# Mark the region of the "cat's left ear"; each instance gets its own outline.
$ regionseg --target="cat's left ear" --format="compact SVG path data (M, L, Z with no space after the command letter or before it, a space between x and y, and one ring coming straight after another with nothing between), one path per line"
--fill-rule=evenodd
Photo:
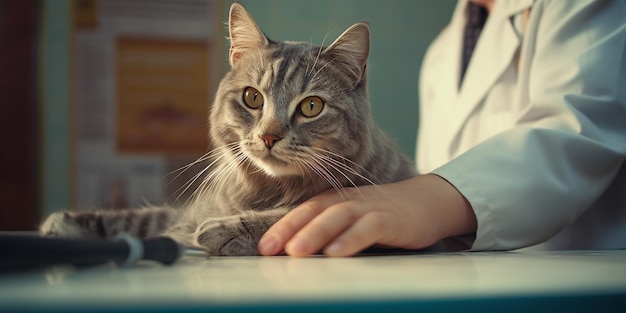
M260 49L268 45L269 41L260 29L254 20L245 8L240 3L233 3L230 8L229 19L230 50L229 55L229 60L231 67L235 65L244 54Z
M345 69L346 73L350 75L355 86L360 82L365 74L366 64L370 49L370 30L369 26L366 22L362 22L353 25L342 34L328 47L323 52L332 55L332 59Z

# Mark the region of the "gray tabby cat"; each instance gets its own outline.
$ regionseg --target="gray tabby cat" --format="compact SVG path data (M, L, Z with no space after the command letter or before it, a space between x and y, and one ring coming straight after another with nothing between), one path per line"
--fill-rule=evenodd
M370 33L368 23L356 23L327 48L304 43L272 41L265 36L242 5L235 3L230 7L229 26L231 44L229 58L231 69L221 81L209 118L209 135L216 149L198 160L211 162L197 177L206 175L191 204L179 209L161 207L117 211L90 211L54 213L41 225L41 233L48 235L111 238L123 232L142 237L168 235L182 244L204 248L210 255L257 255L256 244L269 227L297 205L328 188L335 188L347 198L359 195L344 188L370 184L381 184L405 179L415 174L413 166L397 149L392 142L374 123L371 116L366 88L366 63L369 52Z

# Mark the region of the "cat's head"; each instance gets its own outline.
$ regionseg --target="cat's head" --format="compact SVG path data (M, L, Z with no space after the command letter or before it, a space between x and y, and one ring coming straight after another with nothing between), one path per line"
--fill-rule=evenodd
M325 47L301 42L276 42L267 38L243 6L236 3L231 5L229 20L230 42L229 60L231 68L220 84L210 115L210 134L214 146L227 146L231 153L230 158L236 158L240 164L251 164L268 175L274 177L317 174L320 168L337 168L341 166L335 162L358 162L363 159L370 134L369 129L371 123L370 110L366 92L366 64L369 51L370 36L369 27L366 23L357 23L350 27L331 44Z

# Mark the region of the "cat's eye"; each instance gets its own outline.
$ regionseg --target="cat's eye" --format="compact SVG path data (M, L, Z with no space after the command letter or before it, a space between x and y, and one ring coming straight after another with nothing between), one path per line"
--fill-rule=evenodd
M244 91L243 96L243 100L246 105L250 108L254 109L258 109L263 106L264 102L264 98L263 96L259 91L252 87L247 87Z
M306 117L314 117L320 114L324 107L324 102L319 97L315 96L310 96L301 101L299 108L299 112Z

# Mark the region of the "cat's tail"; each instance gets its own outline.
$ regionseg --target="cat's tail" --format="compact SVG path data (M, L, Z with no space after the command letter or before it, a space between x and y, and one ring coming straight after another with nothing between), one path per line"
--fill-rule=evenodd
M146 207L146 208L122 210L113 210L66 212L52 213L42 224L39 230L42 235L68 237L97 238L110 239L122 234L127 234L141 238L145 238L159 235L176 222L180 218L181 214L179 210L168 207Z

